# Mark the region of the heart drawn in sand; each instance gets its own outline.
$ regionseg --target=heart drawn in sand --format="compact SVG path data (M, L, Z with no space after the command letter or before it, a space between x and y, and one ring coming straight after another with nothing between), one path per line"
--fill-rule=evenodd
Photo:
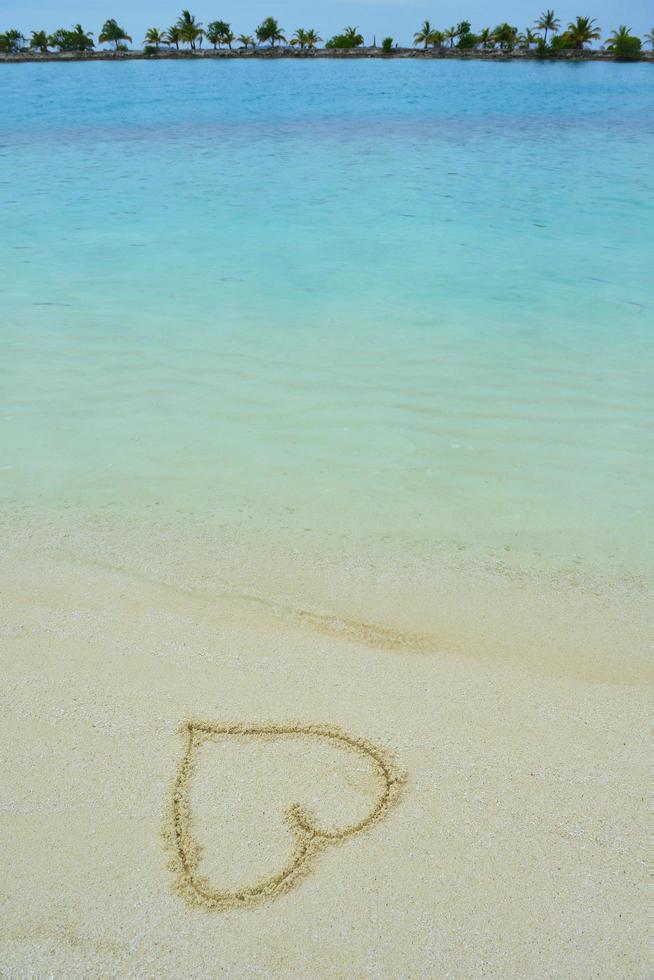
M328 845L338 843L365 830L383 817L397 797L404 776L387 752L367 740L355 737L334 726L311 724L220 724L193 719L182 726L185 746L173 788L165 829L165 836L176 878L177 889L190 904L216 910L251 906L280 895L291 887L310 870L318 853ZM270 750L293 741L305 751L318 745L345 751L358 766L352 767L360 773L362 761L374 788L374 797L365 813L348 822L330 821L332 826L325 827L299 802L287 804L284 816L286 831L292 842L289 854L277 870L250 884L223 886L216 880L220 869L209 876L200 868L205 849L197 838L198 822L193 803L193 787L200 748L210 742L225 745L225 740L231 740L230 749L245 756L254 743L263 749L268 742ZM240 778L248 775L246 762L236 771ZM249 807L257 821L264 807Z

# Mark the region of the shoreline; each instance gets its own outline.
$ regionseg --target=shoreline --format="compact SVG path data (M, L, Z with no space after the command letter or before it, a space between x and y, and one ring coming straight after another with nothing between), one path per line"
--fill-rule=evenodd
M161 50L156 53L146 53L142 50L75 52L50 52L46 54L32 51L0 55L0 63L81 62L98 61L171 60L296 59L305 60L319 59L362 59L475 60L504 61L522 60L547 62L552 61L583 61L628 63L645 62L654 63L654 52L642 52L636 57L628 59L617 58L610 52L589 50L575 51L570 50L542 55L535 50L491 51L447 49L396 48L389 52L383 51L381 47L362 47L347 49L323 49L306 50L274 49L249 49Z
M237 526L210 527L203 522L82 514L38 516L33 513L5 523L0 539L8 579L15 567L38 576L41 563L64 570L94 570L131 581L135 587L154 588L174 597L193 596L202 604L223 606L247 619L262 617L268 623L303 629L328 640L353 642L369 649L428 658L445 651L468 661L508 665L543 676L560 676L598 683L637 684L652 675L647 655L648 603L653 582L635 570L615 569L615 575L588 565L517 562L495 555L462 553L453 547L424 552L386 552L373 547L354 549L323 540L301 541L293 535ZM36 568L29 557L35 540L39 542ZM40 594L26 583L26 594Z

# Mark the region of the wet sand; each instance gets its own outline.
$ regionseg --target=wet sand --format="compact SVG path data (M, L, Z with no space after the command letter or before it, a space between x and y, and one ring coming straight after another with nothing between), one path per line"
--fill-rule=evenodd
M568 581L558 593L541 580L531 592L523 577L478 569L476 602L469 579L458 581L477 618L454 606L455 568L440 578L441 599L452 599L450 612L426 610L427 594L414 597L424 616L397 600L377 569L367 596L354 594L363 568L326 566L298 582L294 608L288 579L278 570L276 596L253 595L256 557L195 543L195 579L190 574L192 551L164 534L147 545L103 528L79 531L8 530L3 551L2 859L1 956L3 972L81 975L412 977L645 977L645 869L647 669L636 613L643 596L598 594ZM238 896L233 902L207 902L182 887L171 846L171 810L192 718L217 729L199 743L183 801L198 878L209 893ZM256 891L293 863L303 840L311 852L281 888ZM376 757L393 773L393 797L384 802L388 784ZM402 609L416 624L415 633L402 633ZM311 605L319 591L330 596L323 609ZM613 660L594 644L594 635L613 651ZM365 610L366 624L345 616ZM387 620L377 619L385 593Z

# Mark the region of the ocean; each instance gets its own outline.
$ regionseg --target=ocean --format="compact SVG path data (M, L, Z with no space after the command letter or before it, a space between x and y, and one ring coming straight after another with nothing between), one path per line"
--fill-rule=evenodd
M4 67L4 125L1 139L2 417L0 484L5 518L133 521L268 536L319 553L324 546L391 559L453 553L553 570L571 564L615 575L645 572L652 556L653 444L654 93L651 64L278 60L255 62L38 64Z

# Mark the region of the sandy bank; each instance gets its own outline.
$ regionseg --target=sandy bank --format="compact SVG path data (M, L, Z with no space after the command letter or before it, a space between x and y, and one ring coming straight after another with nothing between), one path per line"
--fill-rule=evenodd
M3 607L3 760L1 959L7 973L195 976L634 977L645 976L643 836L645 817L647 690L628 637L608 606L601 626L617 657L610 671L564 668L554 622L549 663L547 632L539 639L542 663L501 655L499 642L489 642L489 656L467 656L438 643L420 651L366 632L358 634L287 612L277 602L249 601L240 588L230 591L204 576L204 587L189 578L183 555L163 540L137 564L127 553L121 568L116 543L107 531L45 539L40 535L7 533L2 555ZM184 722L198 717L216 725L326 726L372 748L372 755L298 733L292 738L215 737L200 746L187 798L201 872L210 889L239 893L273 877L290 862L296 841L283 813L296 803L324 833L344 839L324 841L291 885L245 908L209 908L178 893L164 834L170 834L170 797L184 757ZM402 774L397 798L367 825L388 785L374 753ZM623 681L616 666L620 657L627 666ZM212 559L226 575L226 557Z

